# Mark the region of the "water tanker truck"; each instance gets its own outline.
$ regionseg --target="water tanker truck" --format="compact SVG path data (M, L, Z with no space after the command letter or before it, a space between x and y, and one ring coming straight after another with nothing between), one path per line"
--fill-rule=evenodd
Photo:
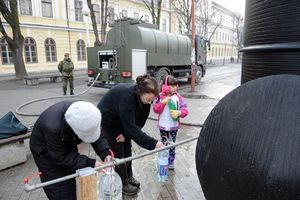
M196 34L195 43L195 52L192 56L191 40L191 36L181 35L159 31L157 26L137 19L124 18L115 21L112 27L107 34L106 43L100 46L91 47L87 48L88 63L88 73L89 85L93 82L100 72L100 75L94 86L103 87L110 87L116 84L134 82L137 76L143 74L147 73L155 77L159 83L164 76L168 74L178 78L191 78L191 73L192 57L194 55L196 72L196 82L199 82L205 74L206 68L205 66L208 41Z

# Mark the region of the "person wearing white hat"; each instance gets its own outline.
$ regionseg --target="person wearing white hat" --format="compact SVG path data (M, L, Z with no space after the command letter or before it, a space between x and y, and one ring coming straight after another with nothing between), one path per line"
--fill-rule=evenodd
M42 183L71 174L75 173L77 169L88 167L95 167L100 165L100 162L90 158L88 156L79 154L77 145L83 142L90 143L97 154L104 162L110 161L109 148L107 141L102 137L100 137L100 132L101 114L98 108L89 102L79 101L62 101L51 106L42 113L36 122L34 126L30 140L30 148L36 164L39 170L42 174L40 178ZM76 200L76 187L75 180L71 179L60 183L51 185L43 188L49 200Z

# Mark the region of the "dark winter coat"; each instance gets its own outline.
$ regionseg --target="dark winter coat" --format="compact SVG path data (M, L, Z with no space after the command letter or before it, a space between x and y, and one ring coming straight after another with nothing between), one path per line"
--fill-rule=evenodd
M41 180L43 182L62 177L76 172L76 170L86 167L94 167L96 160L87 157L78 153L77 145L83 142L81 141L64 119L65 112L74 101L64 101L56 104L50 107L43 112L35 123L30 140L30 148L36 163L39 169L42 173ZM75 180L71 178L71 180L45 187L44 189L49 199L62 200L76 200L76 189ZM97 154L103 160L109 153L109 148L106 140L100 137L96 142L92 143L92 146Z
M110 132L116 133L110 137L116 138L119 134L123 134L124 137L134 140L137 144L149 150L154 149L157 142L158 141L149 136L140 129L144 126L149 114L151 105L142 103L138 94L137 93L136 85L130 84L119 84L108 91L101 100L98 105L102 115L102 119L101 124L102 128L108 130L115 130Z

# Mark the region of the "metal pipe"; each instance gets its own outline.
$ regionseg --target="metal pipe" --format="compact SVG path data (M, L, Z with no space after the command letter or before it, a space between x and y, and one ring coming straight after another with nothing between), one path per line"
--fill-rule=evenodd
M192 54L191 59L192 57L191 74L191 92L194 92L195 90L195 79L196 71L195 73L196 68L195 63L196 58L195 57L195 0L192 0L191 13L192 17L191 22L192 42Z
M143 157L168 149L187 143L196 140L200 136L196 136L191 138L163 147L163 148L156 149L139 154L127 158L119 159L115 159L114 161L106 163L98 167L92 168L95 170L99 171L102 169L109 167L118 165ZM66 176L56 179L42 183L34 185L29 185L28 182L24 184L24 189L27 193L28 192L44 187L57 183L71 179L79 176L79 172L76 172L76 173Z

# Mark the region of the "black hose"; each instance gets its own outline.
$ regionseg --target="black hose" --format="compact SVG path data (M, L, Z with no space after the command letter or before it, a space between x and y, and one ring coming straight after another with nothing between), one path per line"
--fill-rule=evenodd
M80 96L88 92L93 86L97 80L100 75L100 73L99 72L97 76L91 85L84 91L76 95L68 96L58 96L48 97L36 99L33 100L22 104L16 108L15 113L22 116L35 116L37 117L41 114L33 114L27 113L23 113L19 110L21 109L28 105L41 101L53 99L68 98L72 98Z

